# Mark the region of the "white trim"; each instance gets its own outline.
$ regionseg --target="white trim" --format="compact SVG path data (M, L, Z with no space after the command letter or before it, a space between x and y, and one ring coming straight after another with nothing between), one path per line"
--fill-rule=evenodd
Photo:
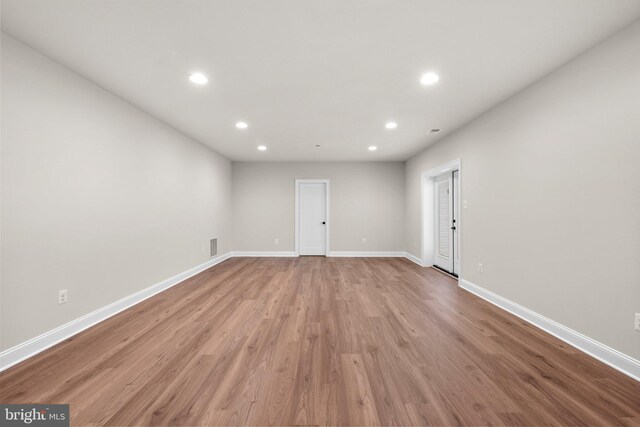
M460 283L460 287L539 328L572 346L634 379L640 382L640 361L605 345L595 340L507 299L490 291L463 279Z
M84 330L101 322L195 275L231 257L231 252L212 258L206 262L146 288L58 327L6 350L0 353L0 372L57 344Z
M293 251L234 251L230 253L232 257L294 257L299 256Z
M331 222L330 217L330 179L295 179L295 224L294 226L295 256L299 256L300 251L299 246L299 191L301 183L324 183L326 191L325 194L326 220L325 237L325 254L330 254L330 226Z
M422 267L423 266L422 261L420 258L408 252L405 252L404 257L417 264Z
M299 255L292 251L234 251L220 255L186 271L137 292L105 306L6 350L0 352L0 372L5 370L81 332L183 281L231 257L295 257ZM329 256L344 257L406 257L406 252L359 252L339 251L329 253Z
M462 164L461 159L456 159L428 170L421 173L420 182L421 206L421 210L420 214L421 218L421 265L425 267L432 266L434 262L435 249L434 245L435 227L435 205L433 202L434 198L435 184L433 178L449 171L455 170L459 171L458 175L459 197L462 192ZM456 225L459 237L458 255L460 260L459 264L458 279L459 284L461 284L463 268L463 253L462 249L464 236L463 231L463 212L460 208L460 218L458 218Z
M328 257L405 257L405 252L401 251L333 251L328 253Z
M296 257L295 251L235 251L218 256L206 262L83 316L6 350L0 353L0 372L49 348L175 285L231 257ZM622 353L524 307L464 279L460 279L460 287L511 313L634 379L640 382L640 362ZM404 257L422 266L418 257L407 252L395 251L333 251L328 254L333 257Z

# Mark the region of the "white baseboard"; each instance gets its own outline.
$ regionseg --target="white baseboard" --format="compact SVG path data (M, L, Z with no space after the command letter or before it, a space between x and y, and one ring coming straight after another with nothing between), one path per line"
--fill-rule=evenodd
M408 252L405 252L404 257L417 264L422 267L423 265L422 260L418 257Z
M296 253L293 251L234 251L230 253L232 257L297 257Z
M124 310L145 300L217 264L231 257L231 252L210 259L206 262L119 300L65 324L4 351L0 353L0 372L55 345L80 332L119 313Z
M565 342L579 350L593 357L634 379L640 382L640 361L633 358L548 318L466 280L460 279L460 287L513 314Z
M294 251L238 251L220 255L206 262L83 316L0 353L0 372L59 343L78 333L195 275L231 257L297 257ZM460 287L517 316L636 380L640 381L640 362L620 352L575 331L466 280L460 279ZM407 252L385 251L333 251L328 254L333 257L404 257L422 266L419 258Z
M404 257L406 252L399 251L330 251L328 255L330 257Z

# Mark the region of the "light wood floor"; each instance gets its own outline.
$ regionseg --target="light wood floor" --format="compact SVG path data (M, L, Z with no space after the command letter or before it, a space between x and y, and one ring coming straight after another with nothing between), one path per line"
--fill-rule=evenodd
M70 403L73 425L535 425L640 425L640 384L511 315L458 288L452 279L432 269L423 269L404 259L312 258L233 258L100 324L0 375L0 403Z

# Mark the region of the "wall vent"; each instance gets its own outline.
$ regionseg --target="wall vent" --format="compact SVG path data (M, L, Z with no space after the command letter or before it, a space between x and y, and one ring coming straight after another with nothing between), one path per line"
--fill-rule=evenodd
M210 256L212 257L217 255L217 238L214 238L210 239Z

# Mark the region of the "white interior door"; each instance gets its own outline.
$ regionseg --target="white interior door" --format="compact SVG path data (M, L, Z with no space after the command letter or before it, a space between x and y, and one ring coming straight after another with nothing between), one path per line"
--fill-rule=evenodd
M326 223L327 219L326 198L326 183L300 183L299 192L299 247L300 255L326 255Z
M434 265L450 273L454 273L454 242L453 226L454 215L452 179L452 174L448 173L443 175L436 177L435 188L435 219L436 223L435 244L435 260Z
M453 195L452 193L453 215L452 223L453 231L453 240L454 244L453 251L453 274L457 275L460 274L460 235L459 231L460 207L460 196L459 173L458 169L452 172L452 187Z

